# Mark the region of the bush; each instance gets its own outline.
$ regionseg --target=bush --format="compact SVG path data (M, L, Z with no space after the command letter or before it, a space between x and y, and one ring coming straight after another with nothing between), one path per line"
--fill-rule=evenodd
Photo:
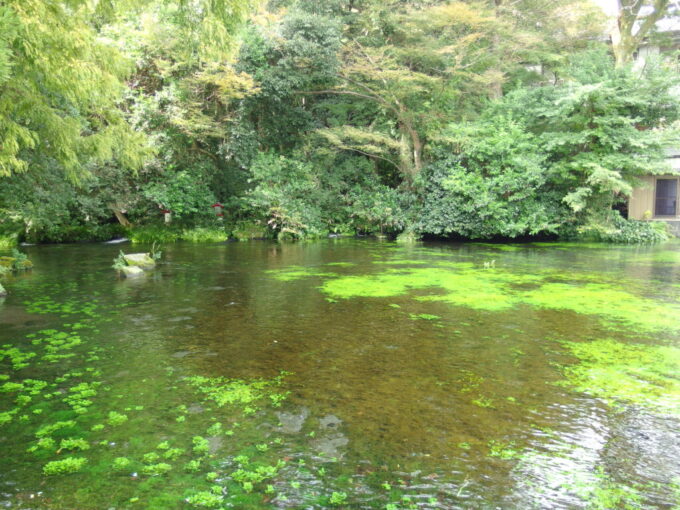
M146 225L144 226L135 227L128 231L128 237L132 243L151 243L155 242L164 243L173 243L180 239L180 234L179 230L163 225Z
M648 221L628 220L624 218L617 212L613 211L609 222L604 225L592 225L582 229L582 237L609 243L628 244L651 244L663 242L669 239L667 224L661 221Z
M74 225L52 225L48 228L32 231L26 234L26 240L33 243L65 243L95 241L106 241L118 237L122 237L126 235L126 230L122 225L111 223L110 224Z
M0 233L0 250L7 249L14 247L18 244L18 240L19 236L17 233Z
M180 235L181 240L192 242L222 242L228 240L228 235L223 227L196 227L189 229L183 229Z
M226 241L229 236L227 231L223 226L203 227L187 227L168 225L147 225L134 228L127 233L132 243L172 243L177 241L200 242L219 242Z

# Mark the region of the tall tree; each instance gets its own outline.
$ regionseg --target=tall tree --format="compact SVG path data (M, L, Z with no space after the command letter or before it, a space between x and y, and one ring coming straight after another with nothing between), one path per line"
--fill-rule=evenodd
M618 6L617 18L611 33L612 45L617 68L632 62L635 53L646 38L653 33L657 22L669 14L672 6L677 2L670 0L618 0Z

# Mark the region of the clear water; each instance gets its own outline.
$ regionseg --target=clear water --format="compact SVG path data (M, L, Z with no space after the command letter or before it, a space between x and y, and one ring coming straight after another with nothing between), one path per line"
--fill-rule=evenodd
M352 240L291 244L166 245L160 265L140 280L120 280L110 266L121 245L58 245L26 248L35 269L4 281L11 294L0 302L0 412L8 413L0 430L0 506L25 509L186 508L670 508L680 504L680 449L679 432L680 244L647 248L576 245L397 244ZM252 402L218 403L195 383L195 376L214 378L212 389L234 379ZM44 465L70 457L84 460L75 473L45 474ZM625 360L613 346L632 346L640 355ZM622 371L613 384L606 376L607 367ZM63 440L82 439L86 449L81 451ZM207 439L207 448L196 447L195 436ZM583 354L579 346L607 348ZM51 431L44 428L59 422L73 422ZM123 246L124 251L143 251L146 247ZM215 499L197 499L211 490ZM284 372L279 385L269 382Z

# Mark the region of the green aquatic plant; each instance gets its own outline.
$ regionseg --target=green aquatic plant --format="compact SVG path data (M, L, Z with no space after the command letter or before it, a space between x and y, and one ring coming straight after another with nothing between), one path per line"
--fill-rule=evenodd
M420 314L409 314L410 318L416 320L427 320L429 321L441 319L441 317L437 315L422 313Z
M155 261L159 261L160 260L162 256L162 252L160 249L160 244L159 244L155 241L153 241L152 246L149 253L150 257Z
M438 293L416 298L422 300L443 301L451 304L485 310L503 310L513 307L517 300L511 292L511 284L524 281L535 281L536 277L531 275L523 276L492 270L480 271L465 263L456 263L449 267L409 268L388 270L377 274L347 276L326 280L321 287L323 292L335 298L346 299L356 297L392 297L405 294L413 290L424 289L443 290L444 294Z
M132 463L133 462L129 459L125 457L118 457L116 458L115 458L112 465L114 470L121 471L125 471L129 469Z
M369 298L383 298L403 295L415 291L429 291L426 295L419 295L415 299L423 301L439 301L480 310L501 311L523 304L527 304L540 308L572 311L578 313L597 316L607 323L616 326L635 326L651 331L680 331L680 322L674 318L680 316L680 306L636 295L620 283L605 283L602 277L588 274L565 274L555 271L541 271L537 273L516 273L494 268L481 270L468 263L456 262L433 262L431 267L407 267L363 275L328 276L319 289L332 299ZM294 272L301 278L305 272L297 267Z
M158 463L156 464L150 464L146 465L142 468L142 472L147 475L152 476L158 476L163 475L167 473L172 470L172 465L165 463Z
M112 426L117 426L122 424L128 421L128 416L124 414L119 413L115 411L110 411L108 414L107 423Z
M267 273L272 275L274 279L285 282L293 281L305 278L314 277L329 277L338 276L334 273L323 271L313 267L289 266L284 269L266 271Z
M70 438L66 439L62 439L60 443L59 450L56 452L58 453L63 450L86 450L90 449L90 444L85 439L79 438Z
M208 440L200 436L194 436L192 440L194 453L200 455L204 455L208 453L210 445Z
M190 472L195 472L200 470L201 466L201 461L197 459L195 459L187 462L184 466L185 471Z
M598 466L595 471L594 475L594 479L590 477L586 479L573 481L567 484L567 488L579 496L587 505L587 509L598 510L622 509L631 510L642 508L642 496L637 488L629 485L620 483L614 480L610 475L606 473L602 466Z
M113 263L111 267L115 270L119 272L122 272L128 265L125 259L125 253L121 250L117 256L113 259Z
M219 508L222 504L224 499L223 496L214 493L210 491L202 491L193 494L186 498L186 502L191 505L195 507L202 508Z
M234 481L239 483L246 491L249 486L251 491L255 484L258 484L266 480L273 478L285 464L283 461L278 461L277 465L267 465L245 466L231 473L230 476Z
M43 466L43 473L46 475L54 475L75 473L81 470L87 462L87 458L68 457L63 459L49 462Z
M206 399L212 400L220 407L227 405L234 405L241 406L244 411L251 414L255 411L251 404L268 396L275 403L285 399L287 393L273 391L281 384L286 372L270 380L258 379L247 381L237 379L217 378L208 378L200 376L189 377L185 380L204 395Z
M507 441L507 442L496 440L491 440L488 444L490 457L496 457L504 460L521 459L521 452L516 449L514 441Z
M160 457L159 453L154 452L150 452L148 453L143 455L142 459L144 463L150 464L156 462Z
M185 450L181 448L169 448L168 450L164 451L163 455L162 455L164 459L171 460L175 460L184 454Z
M37 356L35 352L24 352L17 348L7 345L2 349L0 349L0 362L7 358L9 359L14 370L19 370L27 367L31 364L28 361Z
M680 372L680 348L619 342L611 339L579 342L567 341L560 342L580 363L563 368L566 380L564 384L603 399L610 403L627 403L639 405L665 412L680 415L680 381L677 376Z
M222 433L222 424L218 422L210 426L206 431L207 434L211 436L216 436Z
M76 426L76 422L73 420L68 420L66 421L60 421L50 424L44 426L37 430L35 433L36 438L41 438L49 436L53 434L58 431L64 431L64 429L71 429Z
M329 499L329 504L337 506L341 505L346 504L348 497L347 493L343 492L332 492L332 493Z
M478 397L478 398L471 401L473 404L479 407L486 408L494 408L493 401L494 403L493 399L482 396Z
M33 445L26 450L28 452L33 453L37 452L41 450L46 451L56 451L57 447L55 440L49 437L44 437L39 440Z
M523 301L537 307L544 308L570 310L578 313L592 315L599 315L618 324L632 326L651 331L667 330L676 332L680 327L680 307L637 296L624 290L619 286L594 283L587 283L579 285L563 283L546 283L538 288L527 292L522 297Z

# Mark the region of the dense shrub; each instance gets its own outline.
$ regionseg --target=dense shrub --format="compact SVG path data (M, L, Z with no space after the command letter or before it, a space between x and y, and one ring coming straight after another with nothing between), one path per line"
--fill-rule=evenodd
M610 220L608 224L602 224L590 227L583 230L583 234L586 239L590 237L603 242L625 244L649 244L662 242L669 239L669 235L666 222L660 221L649 221L627 220L621 216L618 212L613 212Z

